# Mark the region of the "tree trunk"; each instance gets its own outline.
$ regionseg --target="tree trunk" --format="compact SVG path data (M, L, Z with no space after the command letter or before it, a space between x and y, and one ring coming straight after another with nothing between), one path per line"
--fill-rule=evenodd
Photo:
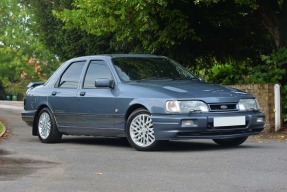
M286 0L283 1L282 5L281 6L277 0L258 0L257 2L259 6L259 12L262 18L263 23L266 28L272 37L275 46L277 50L278 49L285 46L284 31L285 26L284 25L286 20L283 18L286 14L287 8L287 4Z

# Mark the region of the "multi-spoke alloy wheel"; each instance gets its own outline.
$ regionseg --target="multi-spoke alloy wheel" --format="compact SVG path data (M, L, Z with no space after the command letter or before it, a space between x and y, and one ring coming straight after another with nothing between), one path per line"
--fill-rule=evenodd
M38 136L40 140L44 143L52 143L59 142L61 139L62 135L58 130L55 120L52 113L49 108L45 108L41 110L38 117L37 126Z
M130 132L131 138L136 145L143 147L147 147L152 144L155 140L154 132L153 127L152 121L150 115L144 114L139 114L131 121L130 128Z
M140 108L133 112L129 117L127 123L127 134L128 140L131 146L138 150L143 151L150 150L154 150L158 149L160 143L161 142L156 140L154 132L153 124L150 113L145 109Z
M39 119L38 128L39 132L39 136L43 139L47 139L50 133L51 129L51 120L49 114L47 112L43 112L40 116Z

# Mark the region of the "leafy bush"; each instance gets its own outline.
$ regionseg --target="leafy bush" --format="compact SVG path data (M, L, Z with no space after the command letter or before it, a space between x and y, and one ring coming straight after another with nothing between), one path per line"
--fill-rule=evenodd
M214 65L210 70L209 69L205 75L207 80L214 83L229 85L234 84L242 84L247 83L248 74L246 73L248 72L247 68L249 68L246 62L237 63L233 62L228 62L230 63L222 64L218 64Z
M264 66L260 66L261 71L256 73L253 77L255 81L255 79L263 81L263 82L274 83L280 82L282 86L281 93L282 91L282 98L286 98L287 96L287 79L286 75L287 71L286 69L287 61L287 48L285 47L275 51L273 51L273 53L267 56L263 55L262 60L266 63ZM283 115L284 122L287 122L287 103L286 99L282 99L282 103Z
M282 104L283 114L283 118L284 122L287 122L287 103L286 99L282 99ZM287 96L287 85L284 85L282 88L282 98L286 98Z
M285 84L287 82L284 82L284 78L286 74L286 70L283 66L287 64L287 48L282 48L276 51L273 51L273 53L269 55L262 55L261 58L264 63L253 68L251 77L250 81L254 83L276 83L280 82Z

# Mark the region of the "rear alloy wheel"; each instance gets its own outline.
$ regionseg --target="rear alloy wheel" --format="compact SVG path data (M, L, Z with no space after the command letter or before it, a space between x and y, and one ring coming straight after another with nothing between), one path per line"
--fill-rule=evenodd
M44 143L55 143L60 141L62 136L62 135L58 130L55 120L50 110L51 109L45 108L41 110L38 117L37 126L38 136L40 140Z
M150 114L146 109L140 108L133 112L129 117L127 123L127 137L130 144L133 147L137 150L142 151L156 150L160 147L161 141L157 141L155 137L152 119Z
M213 139L214 142L222 146L229 147L233 147L238 146L245 142L247 140L248 136L244 137L233 138L227 139Z

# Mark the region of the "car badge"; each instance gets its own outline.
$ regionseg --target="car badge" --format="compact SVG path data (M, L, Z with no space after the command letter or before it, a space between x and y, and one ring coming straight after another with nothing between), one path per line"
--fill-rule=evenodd
M229 108L225 105L221 105L220 108L222 109L226 109Z

